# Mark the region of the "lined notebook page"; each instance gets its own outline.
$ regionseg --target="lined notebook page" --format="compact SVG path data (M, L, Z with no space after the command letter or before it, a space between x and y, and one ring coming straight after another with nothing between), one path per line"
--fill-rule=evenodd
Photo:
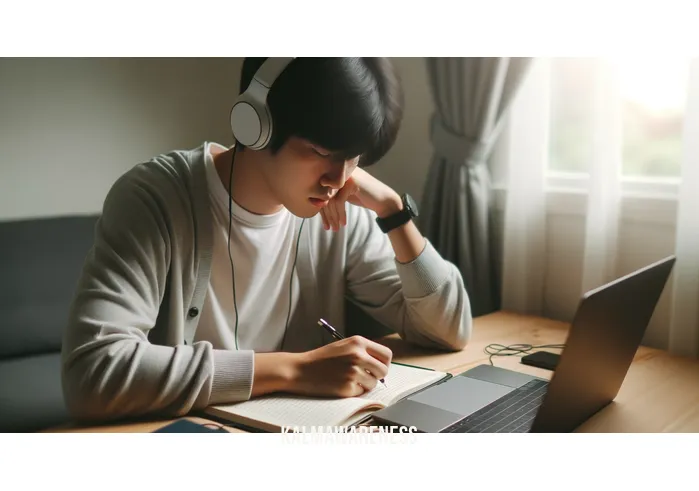
M349 398L313 398L290 394L272 394L240 403L208 407L206 412L225 419L252 424L249 422L262 422L266 425L278 427L287 426L338 426L346 424L346 420L361 410L373 404L385 406L391 405L401 398L443 378L446 373L392 364L385 379L386 387L379 382L373 390L359 397ZM240 421L237 415L250 421L248 422Z
M230 413L277 426L333 426L340 425L351 415L368 405L370 401L359 398L331 399L312 398L283 394L267 396L231 405L217 405L214 412L225 419L226 413Z
M359 397L361 399L365 399L378 402L387 406L393 404L403 397L443 378L446 374L442 372L421 369L395 364L391 364L385 382L385 386L378 382L375 388Z

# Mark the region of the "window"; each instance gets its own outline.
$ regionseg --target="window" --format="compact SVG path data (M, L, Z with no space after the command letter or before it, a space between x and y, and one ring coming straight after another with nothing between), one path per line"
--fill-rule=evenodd
M583 173L587 171L590 154L589 142L592 136L592 114L589 110L592 103L591 81L589 75L594 66L595 61L590 59L557 58L552 60L550 65L551 73L550 155L549 164L550 170L566 172Z
M682 144L682 128L690 60L681 58L609 58L616 72L622 124L622 173L624 177L650 179L679 178ZM551 62L551 113L549 170L570 173L586 173L589 167L594 119L594 76L600 59L592 58L553 58Z

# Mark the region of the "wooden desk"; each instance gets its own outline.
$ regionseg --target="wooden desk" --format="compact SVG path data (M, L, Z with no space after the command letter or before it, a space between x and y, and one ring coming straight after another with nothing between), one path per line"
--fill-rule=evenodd
M595 415L578 428L578 432L699 432L699 360L672 356L661 350L641 347L638 351L615 401ZM403 342L395 335L382 338L380 342L391 348L396 361L429 367L456 375L482 363L489 363L485 348L488 344L497 343L505 345L518 344L563 344L567 338L568 324L541 318L499 312L476 319L472 340L464 351L456 353L438 353L414 347ZM51 431L114 432L149 432L168 424L171 420L154 421L84 428L68 427L58 428ZM518 356L496 357L492 358L494 365L549 379L552 372L520 364ZM199 422L208 422L200 418L189 418ZM241 432L232 427L231 432Z

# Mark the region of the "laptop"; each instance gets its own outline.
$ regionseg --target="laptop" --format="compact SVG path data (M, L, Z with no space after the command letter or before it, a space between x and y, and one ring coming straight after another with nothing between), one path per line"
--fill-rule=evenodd
M381 424L415 427L419 432L434 433L507 432L570 432L607 405L616 397L639 346L676 260L674 255L659 261L584 294L573 319L565 345L550 381L511 370L483 364L410 396L387 408L374 412L373 417Z

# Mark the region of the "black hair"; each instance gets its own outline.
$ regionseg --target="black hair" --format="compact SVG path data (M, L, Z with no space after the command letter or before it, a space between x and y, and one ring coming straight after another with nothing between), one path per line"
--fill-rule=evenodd
M293 136L305 139L332 152L333 158L345 160L360 156L359 166L366 167L375 163L383 157L394 144L403 118L404 95L399 77L392 63L386 58L313 58L296 58L287 66L274 83L268 95L268 102L273 120L273 136L269 147L274 154ZM246 58L243 64L239 92L244 92L254 75L266 58Z

